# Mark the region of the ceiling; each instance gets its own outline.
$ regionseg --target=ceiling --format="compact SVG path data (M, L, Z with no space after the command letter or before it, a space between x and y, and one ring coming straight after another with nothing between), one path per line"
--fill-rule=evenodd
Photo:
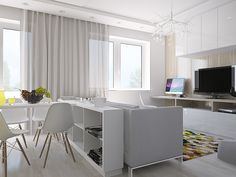
M158 19L160 14L160 16L166 16L170 12L171 4L171 0L118 0L56 0L54 1L62 2L75 5L103 11L111 13L113 13L125 16L144 20L148 21L152 21ZM173 7L175 12L180 12L186 9L192 8L193 7L206 1L207 0L180 0L173 2Z
M185 21L189 20L192 17L200 13L204 13L210 9L215 8L233 0L0 0L0 4L3 5L14 7L39 11L59 15L91 21L102 23L110 25L142 31L149 32L154 32L154 23L159 22L168 17L171 9L171 4L173 7L173 11L177 19Z

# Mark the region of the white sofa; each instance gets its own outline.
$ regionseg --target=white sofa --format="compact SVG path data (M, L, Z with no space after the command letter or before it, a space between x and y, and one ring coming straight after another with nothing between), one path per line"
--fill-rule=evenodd
M129 168L129 176L131 176L134 169L142 167L175 158L182 158L183 140L183 111L181 107L160 107L154 108L146 107L140 108L137 106L127 105L115 103L107 103L111 106L121 108L124 110L124 128L125 138L124 148L125 162Z

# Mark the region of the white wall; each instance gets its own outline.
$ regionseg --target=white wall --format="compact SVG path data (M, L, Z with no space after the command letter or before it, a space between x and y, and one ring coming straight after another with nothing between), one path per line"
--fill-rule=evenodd
M152 90L144 91L145 90L139 91L109 91L108 96L110 101L113 101L134 104L139 104L139 93L142 92L142 95L145 103L150 104L154 104L150 98L150 95L163 95L164 93L165 79L165 45L158 42L152 40L152 37L150 33L141 32L122 28L114 27L110 26L110 35L141 40L150 41L150 66L151 64L150 71L150 89ZM0 6L0 18L6 18L16 20L20 20L23 16L22 14L23 10L4 6Z
M145 103L148 104L156 104L150 99L150 95L163 95L164 93L165 81L165 45L162 43L152 40L152 37L150 33L141 32L137 31L131 30L115 27L110 27L110 35L141 40L150 41L150 66L151 64L150 71L150 90L146 91L142 90L132 90L123 91L125 90L120 91L116 90L117 91L109 91L108 98L109 101L113 101L132 104L139 104L139 93L141 92L143 98Z

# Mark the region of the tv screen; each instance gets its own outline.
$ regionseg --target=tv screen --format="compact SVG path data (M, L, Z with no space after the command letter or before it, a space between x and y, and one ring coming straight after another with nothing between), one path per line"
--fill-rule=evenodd
M171 79L167 79L166 88L165 92L168 94L174 94L179 95L183 94L184 90L184 78L169 78Z
M197 84L195 80L195 88L197 92L210 93L230 93L230 91L232 87L232 68L231 66L228 66L224 67L219 67L213 68L199 69L198 72L196 72L194 73L199 75L197 76L195 74L195 79L197 78Z

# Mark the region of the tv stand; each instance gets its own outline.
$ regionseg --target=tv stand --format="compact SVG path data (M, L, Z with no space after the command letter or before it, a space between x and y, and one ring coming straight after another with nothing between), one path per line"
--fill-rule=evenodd
M236 105L236 99L223 99L219 97L215 98L211 98L193 97L182 97L164 96L154 96L151 98L155 99L158 99L163 105L164 106L181 106L185 108L192 108L208 110L215 112L218 112L219 109L235 109Z
M223 95L211 94L205 98L210 99L226 99L228 98L224 98Z

